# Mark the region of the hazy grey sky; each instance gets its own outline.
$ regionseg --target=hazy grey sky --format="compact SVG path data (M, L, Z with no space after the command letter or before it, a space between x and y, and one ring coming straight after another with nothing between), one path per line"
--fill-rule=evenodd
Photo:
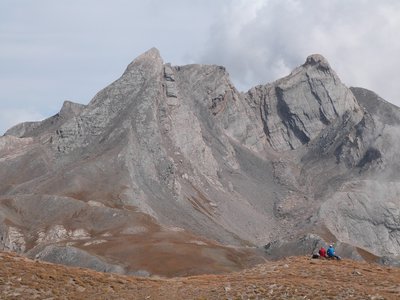
M266 83L288 74L296 66L303 63L306 57L313 52L323 54L347 86L361 86L373 90L392 103L400 105L399 73L400 61L400 1L394 0L221 0L67 0L0 0L0 134L16 123L48 117L58 112L65 99L87 104L98 91L119 77L127 65L137 56L153 46L158 47L165 62L177 65L192 63L211 63L225 66L239 89L246 90L255 84Z

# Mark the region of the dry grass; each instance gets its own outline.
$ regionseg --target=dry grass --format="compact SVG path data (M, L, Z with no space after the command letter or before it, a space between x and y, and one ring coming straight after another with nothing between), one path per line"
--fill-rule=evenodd
M400 299L400 269L346 260L339 261L317 260L311 260L305 257L294 257L276 262L269 262L241 272L218 275L205 275L167 279L141 278L102 273L79 268L74 268L34 261L9 253L0 253L0 299Z

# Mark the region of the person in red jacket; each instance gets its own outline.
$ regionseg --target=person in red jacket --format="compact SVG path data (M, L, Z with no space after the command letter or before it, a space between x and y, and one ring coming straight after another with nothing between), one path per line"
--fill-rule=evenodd
M322 257L325 258L327 257L326 249L323 247L321 247L319 251L319 254L322 259Z

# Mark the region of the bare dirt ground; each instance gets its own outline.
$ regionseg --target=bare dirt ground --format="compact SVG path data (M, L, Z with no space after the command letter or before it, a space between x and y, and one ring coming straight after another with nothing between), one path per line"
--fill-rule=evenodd
M220 275L205 275L188 277L164 278L143 278L96 272L80 268L74 268L31 260L11 253L0 253L0 299L380 299L400 299L400 269L380 266L375 264L345 260L340 261L322 260L312 260L306 257L292 257L276 262L268 262L244 271Z

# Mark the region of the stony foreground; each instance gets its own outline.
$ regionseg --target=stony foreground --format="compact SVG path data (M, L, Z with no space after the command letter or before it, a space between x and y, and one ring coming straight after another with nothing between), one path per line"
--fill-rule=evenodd
M241 272L222 275L207 275L169 279L155 278L141 278L102 273L80 268L73 268L30 260L10 253L0 253L0 291L1 299L400 299L400 269L347 260L338 261L318 260L312 260L306 257L293 257L275 262L268 262L251 269Z

